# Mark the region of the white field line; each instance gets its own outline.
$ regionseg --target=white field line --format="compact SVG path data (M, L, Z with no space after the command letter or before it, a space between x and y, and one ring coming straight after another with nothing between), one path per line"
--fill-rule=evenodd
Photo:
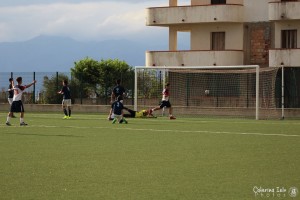
M30 127L50 128L66 128L85 129L102 129L121 130L125 130L137 131L154 132L164 132L187 133L195 133L214 134L218 134L237 135L246 135L265 136L270 136L289 137L300 137L300 135L279 134L271 134L261 133L241 132L232 132L212 131L208 131L202 130L197 131L179 130L170 130L150 129L141 129L137 128L115 127L92 127L72 126L53 126L35 125L30 125Z
M217 120L201 120L201 118L197 119L199 120L193 120L194 122L201 123L220 123L241 124L257 124L276 125L288 125L286 126L295 125L300 126L300 120L259 120L259 121L252 119L254 120L250 120L242 121L243 120L235 121L225 119ZM72 118L83 119L98 120L102 120L107 121L107 118L103 118L104 117L99 114L100 115L74 115L74 117ZM49 114L33 114L33 116L30 116L26 118L31 121L30 118L49 118ZM160 122L165 123L165 121L161 121L158 119L165 118L167 117L158 117L160 118L150 119L152 118L146 119L142 119L136 118L133 120L143 120ZM51 113L51 116L56 116L54 117L62 118L62 114ZM186 122L186 120L178 118L176 121L181 122Z
M204 120L200 118L196 119L196 117L193 121L199 123L220 123L241 124L259 124L276 125L280 124L281 125L289 125L287 126L294 125L299 125L300 127L300 120L258 120L258 121L254 119L252 120L248 120L242 121L244 120L235 121L230 120L223 118L225 119L215 120ZM103 116L99 115L74 115L74 119L78 117L78 119L103 120L107 122L107 118L103 118ZM148 119L142 118L143 119L138 118L134 118L134 120L143 120L160 122L159 118L160 119L167 119L167 117L160 117L156 118L146 118ZM49 118L49 115L45 114L37 114L33 116L39 118ZM175 121L182 122L187 122L186 118L182 118L182 119L179 118ZM50 115L55 115L62 118L62 114L52 114ZM162 123L166 123L163 120Z
M124 127L124 126L119 128L117 127L90 127L68 126L57 126L37 125L30 125L29 127L53 128L65 128L88 129L92 129L90 128L99 129L125 130L124 129L135 131L161 132L165 132L188 133L196 133L219 134L242 135L247 135L268 136L291 137L300 137L300 135L278 134L272 134L262 133L240 132L233 132L213 131L209 131L201 130L197 131L181 130L168 130L150 129L128 128ZM251 124L264 124L273 125L271 124L277 125L280 123L280 125L300 125L300 122L296 121L297 122L293 121L292 123L282 123L278 122L258 121L253 120L253 122L251 121L227 121L225 120L220 122L224 123ZM78 119L104 120L108 120L98 115L93 115L89 116L83 115L77 115ZM207 120L201 120L195 120L195 122L200 123L212 123L219 122L221 121ZM34 118L38 117L39 118L49 118L49 115L45 114L35 114ZM165 123L165 121L161 121L157 119L133 119L136 120L143 120L159 122ZM179 120L181 119L175 121L177 121L183 122L187 122L184 120ZM0 124L0 127L6 127L6 125ZM18 125L14 125L11 127L19 127ZM52 114L54 115L61 116L61 114Z

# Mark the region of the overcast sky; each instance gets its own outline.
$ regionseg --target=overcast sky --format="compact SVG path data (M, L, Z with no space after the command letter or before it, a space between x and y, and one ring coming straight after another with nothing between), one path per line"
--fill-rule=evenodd
M156 27L147 27L145 24L145 9L149 7L168 6L169 0L0 0L0 42L4 42L25 41L40 35L59 36L63 36L70 37L77 40L84 41L98 41L110 39L130 39L145 37L156 37L161 33L166 34L169 29ZM180 3L189 2L185 0L181 0Z

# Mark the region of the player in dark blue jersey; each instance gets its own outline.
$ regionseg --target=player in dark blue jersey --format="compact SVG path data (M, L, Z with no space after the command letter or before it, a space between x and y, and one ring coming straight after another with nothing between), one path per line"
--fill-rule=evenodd
M62 94L63 96L62 104L62 108L64 113L65 114L64 119L68 119L71 118L71 97L70 88L68 86L68 82L67 80L63 80L62 85L63 83L63 85L62 89L58 92L58 94Z
M155 116L151 115L149 115L150 111L151 110L144 110L146 109L138 111L137 111L130 109L126 107L123 107L123 110L127 111L129 113L125 113L124 112L123 117L128 118L156 118ZM108 120L113 120L114 118L110 115L113 113L110 113L109 117L108 115Z
M10 105L11 106L13 102L14 91L13 87L14 89L14 83L13 78L9 78L9 83L10 83L8 87L8 101ZM12 118L16 118L14 114L12 114Z
M116 79L116 84L117 84L113 89L111 96L111 103L112 103L118 99L115 98L119 97L121 102L123 103L123 101L125 94L125 89L122 85L121 87L121 81L119 78L117 81Z
M122 101L121 103L121 98L122 97L118 96L116 101L112 104L110 112L110 117L113 113L114 114L114 118L112 123L114 124L117 120L119 124L123 122L127 124L128 123L124 117L123 118L124 113L123 111L124 107Z

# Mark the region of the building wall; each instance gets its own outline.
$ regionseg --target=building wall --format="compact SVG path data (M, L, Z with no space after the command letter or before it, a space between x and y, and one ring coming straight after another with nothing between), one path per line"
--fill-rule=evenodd
M244 49L244 58L245 56L244 64L247 65L259 65L263 67L268 67L269 65L269 49L272 45L272 40L273 28L272 23L268 22L255 22L257 23L251 22L253 23L249 23L245 24L244 43L245 48Z
M298 20L292 21L292 20L287 23L288 22L284 21L275 22L275 48L281 48L281 30L288 30L297 29L297 39L298 37L297 44L297 48L300 48L300 21ZM300 14L300 11L299 12Z
M191 0L191 5L207 5L211 4L211 0ZM229 4L243 4L244 0L227 0L226 3Z
M244 0L244 18L245 22L264 22L269 21L268 10L268 3L272 1L273 0Z
M146 66L206 66L223 65L227 66L232 65L242 65L244 59L243 55L243 51L232 50L234 51L164 51L146 52Z
M205 24L193 25L191 28L191 50L210 50L211 48L211 32L225 32L225 49L228 50L242 50L243 48L243 24L239 23L225 23L227 24L219 23L215 23L211 24Z
M227 57L228 60L239 62L240 65L259 65L263 67L277 66L281 63L290 66L299 66L300 58L300 27L299 10L300 5L299 0L295 2L282 2L278 0L227 0L227 7L224 5L215 5L211 6L211 0L191 0L191 5L198 5L193 8L188 5L184 6L165 8L167 11L161 8L150 14L150 17L161 17L162 22L158 25L169 27L169 51L173 52L169 54L164 52L162 56L156 54L151 56L151 52L147 52L147 59L153 59L145 62L148 64L154 64L161 63L168 66L168 61L175 63L175 57L178 57L178 65L189 63L193 63L193 65L199 65L204 63L195 63L199 56L201 61L207 59L206 65L211 65L211 63L217 63L221 65L225 65L224 60L216 58L227 54L217 52L216 56L207 57L208 52L196 52L197 58L191 58L190 56L196 53L185 52L173 53L177 50L177 31L184 31L190 32L190 43L191 51L211 51L211 32L225 32L225 50L236 50L243 51L243 59L242 64L237 57ZM297 49L281 50L281 30L297 29ZM234 21L226 15L236 13ZM177 6L177 0L170 0L173 6ZM229 54L232 56L240 56L237 52ZM171 15L162 15L167 12ZM187 21L179 21L184 18ZM155 26L159 24L151 23ZM187 59L192 59L192 61L187 61ZM158 61L154 59L162 59ZM172 18L179 18L176 20Z

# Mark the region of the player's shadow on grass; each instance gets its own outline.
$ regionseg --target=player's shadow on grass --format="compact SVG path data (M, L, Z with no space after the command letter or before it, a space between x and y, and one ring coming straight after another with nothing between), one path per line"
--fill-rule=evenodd
M5 133L3 134L12 135L16 135L29 136L33 136L48 137L70 137L79 138L83 138L84 136L67 135L57 134L52 134L54 135L48 134L39 134L27 133L29 134L25 133Z

